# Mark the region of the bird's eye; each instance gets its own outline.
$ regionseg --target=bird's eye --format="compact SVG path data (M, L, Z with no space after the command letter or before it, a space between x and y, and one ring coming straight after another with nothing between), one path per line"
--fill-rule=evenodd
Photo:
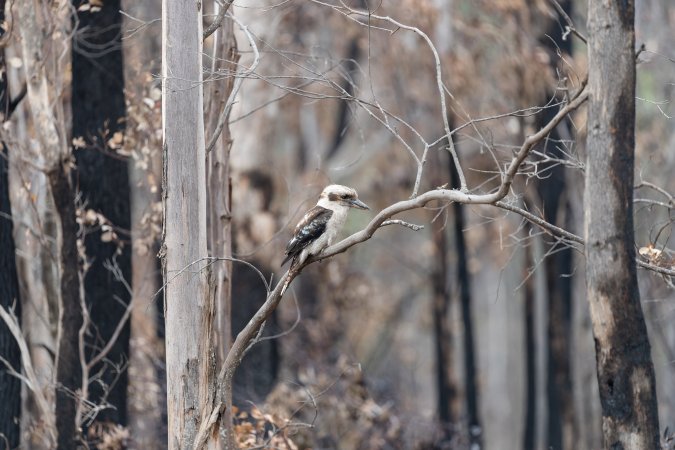
M343 200L348 198L348 194L342 194L341 197Z

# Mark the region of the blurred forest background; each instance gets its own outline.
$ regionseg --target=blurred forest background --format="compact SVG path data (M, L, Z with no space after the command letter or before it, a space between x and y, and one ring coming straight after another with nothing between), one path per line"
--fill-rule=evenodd
M424 229L390 225L343 254L307 267L291 286L234 375L235 434L243 448L384 449L478 448L507 449L595 449L603 447L602 420L592 323L587 299L583 245L546 231L508 209L516 206L579 237L584 235L584 179L587 109L582 106L556 125L524 161L503 206L434 202L398 217ZM380 209L437 187L460 188L460 181L447 146L455 147L472 193L487 193L498 186L500 172L528 137L545 125L584 83L587 66L587 3L577 0L352 0L345 2L258 0L251 2L203 2L204 31L223 23L203 40L202 64L203 86L203 132L206 136L207 243L210 255L228 260L209 260L217 297L232 299L216 308L214 322L225 349L258 309L284 272L279 266L293 227L328 183L353 186L372 211L351 213L342 238L364 228ZM189 170L189 164L162 168L162 0L78 0L68 1L2 0L1 102L3 110L0 203L0 285L3 319L0 323L0 448L164 449L173 434L167 390L173 375L166 358L165 339L192 341L199 332L163 318L172 271L162 279L163 172ZM666 427L675 427L675 295L674 277L675 107L675 4L669 0L635 1L637 68L634 202L635 254L663 272L638 268L639 291L651 345L663 446L672 445ZM175 224L186 231L185 245L198 240L196 223ZM173 121L188 130L196 128L187 109ZM200 356L222 364L227 351ZM204 156L203 152L185 153L185 162Z

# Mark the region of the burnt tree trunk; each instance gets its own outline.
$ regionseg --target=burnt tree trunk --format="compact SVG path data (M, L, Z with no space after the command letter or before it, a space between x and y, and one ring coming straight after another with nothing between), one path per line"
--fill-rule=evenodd
M555 248L557 244L552 244L550 250L556 251L544 260L546 279L546 291L548 302L547 345L547 374L546 387L548 419L547 428L547 441L550 448L573 450L576 445L577 435L574 418L574 409L570 355L572 307L572 251L571 247ZM546 162L539 167L546 176L537 183L537 191L542 204L543 216L546 221L568 230L568 224L564 222L569 215L565 165L554 162ZM556 14L556 20L551 20L541 39L542 44L548 51L553 72L558 69L559 62L558 51L569 56L572 52L572 38L563 39L565 19ZM560 130L566 125L562 123L552 131L541 150L552 158L565 159L565 145ZM537 129L550 121L557 112L557 108L547 108L538 116ZM561 7L568 15L572 14L572 0L559 1ZM554 95L554 92L549 92L548 96Z
M59 318L57 338L55 401L56 428L58 433L57 448L65 450L77 448L81 436L79 411L83 369L79 352L79 336L83 322L80 288L80 264L77 248L78 225L76 221L75 196L71 185L69 165L69 150L60 127L60 99L55 100L49 96L47 68L53 63L54 52L50 52L51 39L46 39L50 25L44 16L37 16L35 5L31 2L24 0L17 5L19 30L21 35L22 53L27 83L27 93L33 125L40 147L40 152L57 214L60 233L58 257L59 275Z
M8 150L3 141L0 145L0 308L13 309L17 318L21 317L21 307L16 266L16 258L13 234L12 212L9 195L8 164ZM0 367L0 432L0 441L11 449L19 447L21 403L21 381L10 373L3 363ZM12 367L16 372L21 373L19 348L12 334L4 322L0 320L0 354ZM0 49L0 110L2 114L2 123L8 119L10 112L9 90L6 75L6 67L4 57L4 49ZM4 23L4 11L5 1L0 1L0 23ZM6 30L2 29L0 33L0 39L4 37Z
M465 225L464 216L464 208L461 203L453 202L453 212L457 275L457 281L459 289L462 320L464 331L463 347L464 363L464 373L466 408L468 423L469 439L472 449L482 448L482 437L483 433L478 410L478 378L476 364L476 349L474 343L473 321L472 316L471 285L470 275L468 271L468 261L466 243L464 232ZM448 157L451 185L452 189L460 189L460 179L453 158Z
M457 388L453 373L453 338L450 327L450 306L451 298L449 289L447 222L448 215L446 210L440 212L433 209L434 219L431 224L434 253L434 262L431 274L433 310L434 347L436 363L437 405L439 418L443 433L444 440L450 441L454 435L453 431L456 426L458 417ZM443 182L440 150L430 154L430 162L434 185L441 185Z
M603 444L605 449L659 449L659 428L654 370L647 330L640 302L635 261L633 215L633 195L635 128L635 63L634 0L622 2L588 2L589 58L589 104L584 216L587 292L595 341L597 373L602 411Z
M80 421L78 415L79 406L81 400L78 396L82 387L82 368L79 351L80 331L83 324L82 304L80 296L79 261L77 249L77 235L78 229L74 200L75 196L71 186L69 173L64 163L47 173L56 210L60 220L61 236L60 263L61 274L60 287L61 301L57 358L56 365L56 425L58 433L57 445L59 450L69 450L78 447L81 441Z
M524 285L524 290L525 336L525 385L526 389L525 406L525 419L523 435L523 446L524 450L534 450L536 446L537 415L536 406L537 387L536 384L536 365L537 361L536 354L535 304L536 300L535 279L534 275L527 272L533 267L534 256L533 254L534 250L532 245L525 247L525 269L522 277L527 278ZM531 234L531 226L526 226L527 235Z
M118 266L124 279L131 285L130 206L130 193L127 160L115 151L121 146L121 134L125 113L124 84L120 35L120 0L104 1L99 12L78 11L77 24L72 43L72 126L74 139L83 137L86 147L74 150L77 166L75 186L81 191L84 209L90 209L103 215L109 223L86 224L84 232L84 240L89 267L84 276L84 292L92 323L92 332L88 333L87 354L88 360L110 341L131 299L131 294L123 282L116 278L106 265L113 262ZM97 404L107 400L113 407L102 410L96 418L126 425L126 400L127 378L126 364L129 344L129 327L127 323L104 361L94 366L90 374L102 373L100 382L90 384L90 400ZM106 226L112 226L116 237L111 238ZM83 0L74 0L74 6L79 7Z

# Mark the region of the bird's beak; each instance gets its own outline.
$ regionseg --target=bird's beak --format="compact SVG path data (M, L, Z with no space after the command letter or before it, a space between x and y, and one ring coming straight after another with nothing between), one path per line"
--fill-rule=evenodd
M368 210L370 209L366 204L361 201L357 199L355 199L349 201L351 207L357 208L359 209Z

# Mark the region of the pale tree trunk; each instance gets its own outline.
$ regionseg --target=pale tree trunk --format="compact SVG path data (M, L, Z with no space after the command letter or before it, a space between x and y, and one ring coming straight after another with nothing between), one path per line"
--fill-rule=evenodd
M83 322L80 292L79 265L76 240L77 231L73 190L71 186L68 165L69 148L65 141L62 113L59 109L60 99L49 98L50 89L60 93L60 80L55 80L59 72L50 58L54 51L46 51L44 46L49 42L47 30L57 25L58 17L42 17L42 22L38 22L36 10L42 9L38 2L25 0L18 5L23 57L27 80L28 98L33 124L41 150L40 156L45 169L60 225L58 265L60 278L60 301L56 361L56 400L55 407L59 449L76 448L81 437L78 418L79 400L82 390L82 368L79 349L79 334ZM52 85L47 81L51 78Z
M233 88L234 76L223 77L216 74L215 80L210 83L206 117L208 134L212 137L218 125L218 120L225 119L221 134L208 155L207 160L208 237L209 253L214 258L232 258L232 233L230 155L232 140L228 124L229 116L219 119ZM212 267L216 314L215 329L213 336L213 347L217 352L217 365L222 365L232 344L232 262L224 259L216 262ZM236 72L236 65L239 58L232 20L225 20L222 25L212 36L212 72L221 71ZM232 403L225 405L223 420L227 425L232 422Z
M659 447L659 429L654 371L647 331L640 302L635 262L633 218L633 201L635 102L635 65L634 2L602 2L591 0L588 5L589 55L589 99L586 180L585 185L585 219L587 296L590 304L596 352L597 373L602 409L603 444L606 449L655 449Z
M15 247L13 233L13 219L9 193L9 150L4 142L0 142L0 308L7 310L13 310L17 317L21 317L21 302L17 275ZM4 406L0 410L0 441L4 442L9 449L19 447L21 408L21 382L3 366L0 370L0 404ZM0 320L0 355L17 373L21 373L20 352L17 343L6 324ZM0 106L0 124L4 124L8 120L10 113L10 95L8 85L4 49L0 47ZM5 1L0 1L0 17L4 22L4 11ZM7 31L3 28L2 33L2 38Z
M210 255L219 258L232 258L231 224L232 222L231 205L230 152L232 140L228 124L229 117L226 116L222 131L214 147L207 156L207 164L208 234ZM239 58L232 20L225 20L221 27L213 34L212 65L211 69L215 79L208 84L208 93L206 117L206 128L210 137L214 134L220 116L233 89L234 77L223 77L215 73L219 71L236 72L236 65ZM217 313L217 326L216 345L219 365L223 362L232 341L232 327L231 323L232 311L231 286L232 261L221 260L213 265L214 283Z
M164 342L158 335L159 307L162 299L154 297L162 285L158 256L158 237L152 229L152 216L156 213L154 207L159 201L159 181L161 177L161 144L154 141L151 133L139 132L128 125L125 144L130 152L135 152L141 159L130 167L129 174L131 185L131 207L132 239L135 244L132 251L132 269L133 307L130 326L131 332L129 353L128 422L132 438L130 448L140 450L157 450L165 448L166 424L162 417L166 402L165 390L160 368L163 364ZM130 108L143 109L142 100L148 94L148 82L160 69L161 36L159 27L147 27L123 42L125 90L130 97ZM161 16L161 0L147 0L143 1L123 0L122 9L133 17L148 21ZM139 23L127 18L123 25L124 30L135 29ZM145 147L149 150L149 154L144 154Z
M209 294L207 261L203 260L207 255L205 150L203 118L202 69L202 21L201 4L179 0L163 0L162 17L162 42L164 186L163 197L165 214L163 254L165 294L168 442L170 449L192 449L200 423L210 420L200 416L205 411L211 411L214 394L215 351L212 346L215 306L214 298ZM217 433L210 438L218 439Z

